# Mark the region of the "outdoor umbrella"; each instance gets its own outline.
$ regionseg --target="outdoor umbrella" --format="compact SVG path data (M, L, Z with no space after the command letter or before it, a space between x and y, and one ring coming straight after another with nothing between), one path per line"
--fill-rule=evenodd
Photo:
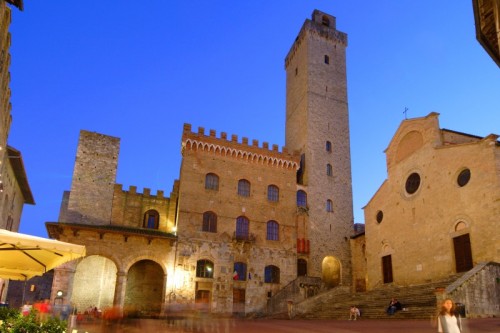
M50 270L66 262L85 256L86 250L84 246L23 234L2 229L0 229L0 278L18 280L27 280L34 276L41 275Z

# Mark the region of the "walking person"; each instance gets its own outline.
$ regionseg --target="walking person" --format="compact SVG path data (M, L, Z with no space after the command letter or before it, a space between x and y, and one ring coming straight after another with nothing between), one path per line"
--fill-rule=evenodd
M351 306L350 311L349 320L357 320L357 319L360 315L360 311L355 305Z
M459 315L456 317L455 312L456 307L454 302L448 298L443 301L443 302L437 318L438 320L438 333L461 333L462 331L461 319Z

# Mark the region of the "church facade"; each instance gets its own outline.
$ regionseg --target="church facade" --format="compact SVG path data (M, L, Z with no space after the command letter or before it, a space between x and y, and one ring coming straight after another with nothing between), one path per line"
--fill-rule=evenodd
M120 138L81 130L71 187L64 195L58 222L46 222L50 237L87 246L87 257L77 262L71 262L56 269L53 284L53 299L57 290L64 291L60 302L70 302L80 309L95 306L102 308L115 306L144 315L156 315L178 306L200 309L222 315L237 313L244 314L265 311L267 300L301 276L316 277L323 287L350 286L352 273L349 237L353 234L353 222L345 50L347 46L347 35L335 29L335 17L316 10L302 27L285 60L287 94L285 148L243 137L240 141L237 135L200 128L193 130L190 124L184 124L182 139L182 159L179 177L168 197L162 191L152 194L148 188L140 194L134 185L125 191L116 181Z
M366 237L358 246L363 244L366 263L365 271L359 269L360 274L366 272L367 289L373 289L389 283L405 286L443 280L462 274L481 263L500 262L500 240L498 231L500 227L500 146L498 135L492 134L482 137L440 128L437 113L431 113L425 117L403 120L386 150L388 177L364 208ZM492 286L490 291L498 293L498 287ZM361 275L354 280L362 279Z

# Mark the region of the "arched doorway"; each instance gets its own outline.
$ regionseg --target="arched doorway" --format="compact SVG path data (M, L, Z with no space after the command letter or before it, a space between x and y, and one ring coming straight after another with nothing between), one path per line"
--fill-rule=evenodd
M114 262L107 258L96 255L92 255L83 259L77 266L73 281L73 287L71 301L80 313L91 307L93 308L104 309L113 306L114 295L115 291L117 267Z
M125 310L130 314L140 316L155 316L159 315L161 311L164 289L164 272L161 266L156 262L149 260L141 260L136 263L130 268L128 272L125 299Z
M331 288L335 287L339 285L341 281L341 267L340 263L338 259L332 256L327 256L323 259L322 266L322 278L323 282L327 287Z

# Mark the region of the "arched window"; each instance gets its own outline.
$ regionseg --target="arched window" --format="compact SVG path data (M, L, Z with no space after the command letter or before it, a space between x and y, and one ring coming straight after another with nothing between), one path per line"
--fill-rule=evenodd
M250 195L250 183L248 180L242 179L238 181L238 195L246 197L249 197Z
M237 239L248 239L249 235L249 221L246 217L242 216L241 216L237 218L236 223L236 229L235 234Z
M280 281L280 272L279 268L273 265L270 265L265 267L264 278L265 276L265 283L279 283Z
M326 211L329 212L333 212L333 204L332 200L328 199L326 202Z
M333 176L333 169L331 164L327 164L327 168L326 170L327 176L331 176L329 177Z
M203 220L202 231L207 232L213 232L213 233L217 232L217 216L214 212L208 211L204 213L203 214Z
M159 225L159 213L155 210L149 210L145 212L144 217L143 224L143 228L154 229L158 229Z
M208 173L205 178L205 189L218 191L219 187L219 178L216 174L212 173Z
M233 280L245 281L246 279L247 266L245 263L241 262L236 262L234 263Z
M268 188L268 200L274 202L278 202L279 200L279 189L277 186L273 185L269 185Z
M199 260L197 261L196 272L196 277L205 278L213 278L214 265L211 261L202 259L204 260Z
M297 206L300 207L306 208L307 206L307 195L305 191L301 190L298 190L300 191L297 191Z
M326 151L328 152L332 152L332 143L330 141L326 141Z
M330 59L328 55L324 55L324 62L325 64L329 64L330 60Z
M267 222L267 235L266 239L269 240L279 240L279 224L275 221L272 220Z

